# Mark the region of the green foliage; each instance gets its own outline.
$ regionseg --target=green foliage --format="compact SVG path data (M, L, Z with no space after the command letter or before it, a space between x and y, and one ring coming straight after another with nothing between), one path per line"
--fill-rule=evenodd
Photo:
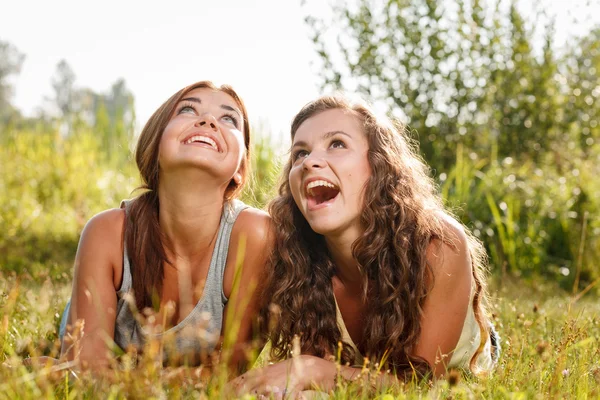
M4 172L0 178L0 270L24 272L43 277L47 268L58 271L67 271L73 261L79 234L87 220L97 213L108 208L117 207L121 199L130 197L130 193L137 186L136 175L131 165L118 170L109 164L102 161L102 147L96 136L88 131L64 138L56 133L41 133L22 131L13 131L6 134L0 147L0 163Z
M391 114L406 121L419 136L422 153L436 170L451 167L459 143L483 155L495 148L499 156L536 160L546 152L581 146L583 150L595 142L600 132L598 114L600 107L598 88L600 84L598 30L573 41L576 46L558 56L553 45L554 23L541 20L542 10L535 10L533 18L525 18L514 0L507 9L500 1L459 0L453 3L426 0L357 0L349 3L336 2L331 20L327 21L310 16L306 18L318 54L323 61L322 82L324 88L356 91L387 108ZM534 27L544 38L544 46L534 46ZM587 136L581 144L578 136L585 131Z
M11 103L11 99L13 92L13 88L9 81L10 75L19 74L25 55L19 52L14 46L7 42L0 40L0 129L16 119L20 117L18 110L15 109Z
M599 196L600 187L596 179L600 157L600 27L570 42L571 46L559 52L554 46L554 23L537 4L531 16L524 17L520 1L464 0L445 2L426 0L356 0L349 2L334 2L331 20L310 16L306 18L316 50L323 63L321 76L323 89L341 89L362 94L366 99L386 108L391 116L406 121L419 141L422 154L440 180L442 194L450 206L461 210L456 213L486 244L493 269L524 276L543 276L557 280L566 288L580 290L600 275L593 261L600 256ZM536 33L543 40L533 41ZM580 274L582 281L574 282Z
M575 157L562 173L542 162L535 163L531 161L519 164L509 157L499 161L481 158L474 153L466 154L463 147L458 145L456 165L447 173L440 174L440 191L449 206L461 219L487 246L491 264L496 270L531 278L545 276L558 282L566 289L572 289L578 270L583 278L576 289L581 289L599 277L594 261L600 257L600 225L596 217L600 211L600 187L592 177L600 172L599 163ZM582 259L577 260L581 248ZM584 218L586 228L583 234Z
M241 199L248 204L258 208L264 208L267 204L276 194L276 186L280 171L281 162L278 158L276 148L271 137L259 131L259 134L254 136L251 151L251 173L250 178L242 195Z
M80 89L75 86L75 74L63 59L58 65L52 84L54 91L53 103L61 118L43 114L37 118L21 118L18 111L12 119L0 119L0 163L3 173L0 178L0 271L17 271L42 279L49 274L55 278L66 276L74 257L79 235L86 221L102 210L118 206L120 199L131 197L131 192L138 184L137 173L131 161L129 147L132 138L134 117L133 98L122 79L113 85L109 94L97 94L87 89ZM22 56L8 44L0 42L0 49L7 54L7 60L0 67L0 98L9 92L3 81L6 75L18 73Z

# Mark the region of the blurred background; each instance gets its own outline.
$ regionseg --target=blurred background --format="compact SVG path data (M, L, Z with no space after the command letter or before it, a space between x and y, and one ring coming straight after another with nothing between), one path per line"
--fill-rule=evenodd
M178 88L203 79L232 84L246 101L254 127L253 180L242 197L248 202L262 208L273 195L281 161L288 147L288 124L301 106L318 95L340 90L359 95L374 104L376 109L406 123L451 210L485 243L490 257L490 270L499 284L505 279L552 283L566 291L598 293L600 243L600 2L583 0L471 0L233 1L229 2L187 1L165 3L104 1L95 5L66 0L50 2L12 2L0 16L0 277L17 276L36 282L69 282L79 234L87 220L100 210L118 206L120 199L131 197L140 180L131 157L138 133L150 114Z

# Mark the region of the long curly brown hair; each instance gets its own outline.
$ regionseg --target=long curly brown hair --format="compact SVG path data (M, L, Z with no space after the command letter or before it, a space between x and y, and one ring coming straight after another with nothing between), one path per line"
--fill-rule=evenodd
M433 282L433 273L426 259L426 249L434 238L452 246L453 237L444 226L443 219L448 215L437 192L428 168L418 155L416 144L411 141L403 128L378 119L367 106L353 103L339 96L320 98L308 104L295 116L291 128L292 141L301 123L325 110L342 109L351 112L362 122L369 146L368 159L372 172L364 190L364 208L361 220L364 231L351 247L363 276L364 298L368 308L363 331L365 356L379 362L387 351L386 364L397 372L425 374L432 370L426 361L411 354L421 333L421 318L424 302ZM312 230L292 198L288 176L293 162L291 158L286 164L278 194L268 207L276 230L276 241L265 292L270 304L264 308L263 315L269 322L268 335L272 345L271 358L280 359L287 357L294 335L300 336L301 352L323 357L335 355L342 336L337 324L332 279L336 271L323 237ZM467 231L475 288L472 306L481 331L482 344L489 335L484 274L487 263L484 246ZM341 363L352 363L354 359L353 349L344 342ZM469 364L472 370L482 345Z

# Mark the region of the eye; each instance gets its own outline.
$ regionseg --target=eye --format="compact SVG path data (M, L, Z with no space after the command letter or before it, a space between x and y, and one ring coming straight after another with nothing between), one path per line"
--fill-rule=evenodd
M196 112L196 111L193 105L189 104L184 104L178 109L177 114L195 114Z
M238 121L236 117L230 114L225 114L220 118L226 122L233 124L237 129L238 126Z
M301 158L304 158L309 155L308 151L307 151L303 149L299 149L299 150L294 151L292 155L292 160L295 161L296 161Z
M341 149L346 148L346 146L344 142L340 140L333 140L330 145L330 148L337 149Z

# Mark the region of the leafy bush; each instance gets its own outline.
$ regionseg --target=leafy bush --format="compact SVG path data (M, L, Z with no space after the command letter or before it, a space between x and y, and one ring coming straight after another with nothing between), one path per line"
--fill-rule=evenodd
M581 289L600 276L593 263L600 257L600 222L598 218L600 207L600 185L592 178L600 173L600 166L593 160L578 158L569 161L569 165L560 168L548 158L545 163L524 162L519 164L509 157L500 160L481 158L474 153L464 154L463 148L459 145L456 164L449 172L440 174L441 192L449 205L469 228L486 244L493 270L531 277L546 277L557 281L566 289Z
M77 244L79 234L88 219L103 209L118 206L120 199L128 197L137 184L133 168L117 170L101 161L101 147L94 135L86 131L64 138L57 134L20 131L12 131L4 138L0 152L0 163L4 172L0 178L0 263L2 269L43 276L46 268L57 271L62 270L72 262Z

